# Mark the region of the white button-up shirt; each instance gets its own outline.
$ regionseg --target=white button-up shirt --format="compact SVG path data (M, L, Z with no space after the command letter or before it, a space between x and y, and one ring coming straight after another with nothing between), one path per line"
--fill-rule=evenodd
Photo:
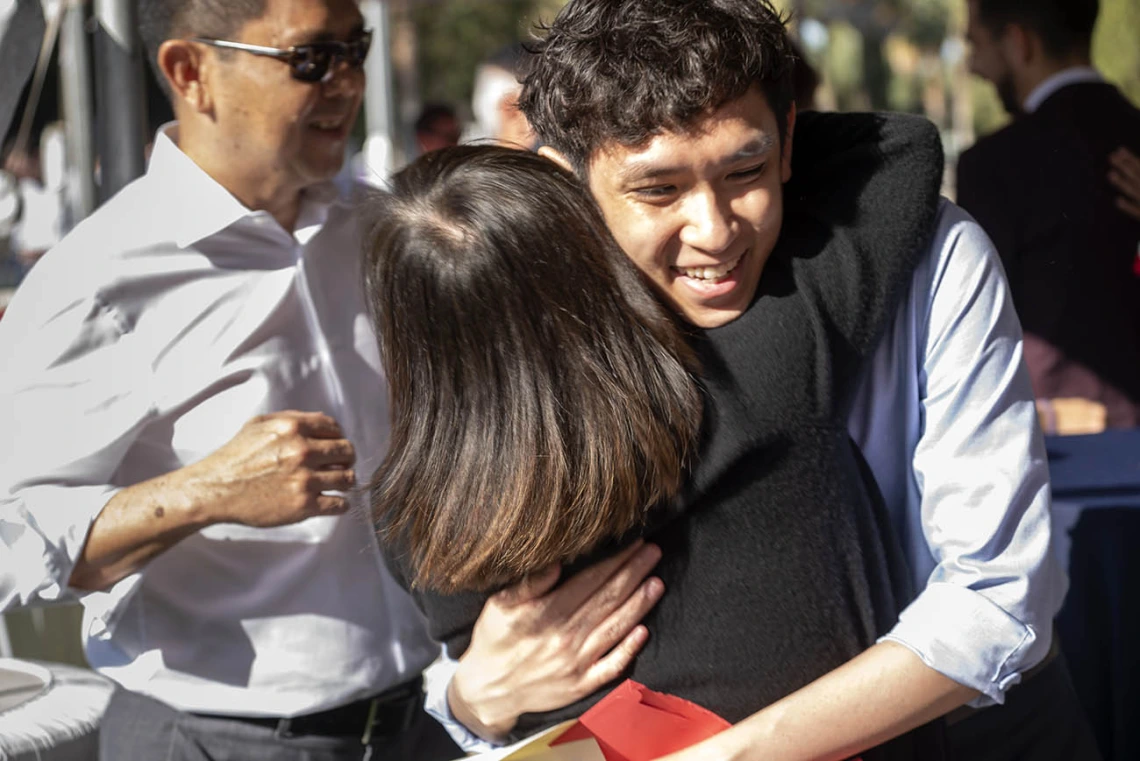
M931 668L983 693L973 704L979 707L1003 701L1005 691L1019 682L1024 671L1040 662L1050 649L1053 621L1068 585L1051 545L1050 497L1047 462L1027 371L1022 360L1021 331L995 249L979 225L957 206L944 200L929 250L919 261L908 293L866 369L849 420L849 431L874 474L908 560L917 595L885 638L909 647ZM427 672L427 708L467 751L491 748L453 719L445 693L457 663L445 656Z
M1089 66L1078 66L1064 69L1052 75L1044 80L1028 95L1022 107L1027 114L1035 112L1046 100L1059 90L1072 84L1096 82L1104 82L1103 78L1097 70Z
M158 136L148 171L82 224L32 270L0 322L0 432L0 608L66 599L67 582L93 520L117 490L198 461L224 444L254 415L289 409L326 412L336 418L359 453L357 471L366 479L382 458L387 438L387 392L374 337L363 307L356 220L328 187L307 190L294 233L287 232L265 211L249 211L176 147L175 127ZM90 664L124 685L188 711L291 716L345 703L416 676L436 655L417 609L384 568L361 494L349 514L270 529L215 524L184 540L105 592L84 595L84 632Z

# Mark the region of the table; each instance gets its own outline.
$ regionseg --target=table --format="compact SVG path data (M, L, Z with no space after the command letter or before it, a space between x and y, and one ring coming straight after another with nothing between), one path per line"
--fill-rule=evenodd
M94 672L60 664L39 663L0 657L0 758L13 761L96 761L98 754L98 725L114 687L110 680Z
M1110 430L1100 434L1075 436L1049 436L1045 438L1052 482L1054 500L1079 504L1086 508L1095 507L1125 507L1140 508L1140 428L1119 430Z
M1133 761L1140 758L1140 428L1086 436L1052 437L1046 438L1054 496L1054 526L1059 550L1067 564L1071 588L1056 623L1077 692L1088 716L1105 761Z

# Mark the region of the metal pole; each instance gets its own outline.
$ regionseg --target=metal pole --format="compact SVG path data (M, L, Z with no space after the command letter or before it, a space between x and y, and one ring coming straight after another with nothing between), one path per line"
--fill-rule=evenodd
M417 71L418 43L416 29L412 17L412 0L384 0L390 9L391 19L388 33L391 46L389 55L394 83L394 93L399 96L397 114L397 131L392 138L401 142L405 161L409 161L417 155L417 148L412 127L420 110L420 90Z
M391 32L390 11L386 0L365 0L359 5L366 24L373 30L373 49L365 63L367 82L364 104L367 138L363 154L365 179L373 184L383 185L399 165L403 163L403 153L396 115L393 68L391 58Z
M146 112L142 54L136 31L134 4L131 0L96 0L94 5L97 24L95 32L97 114L98 120L98 140L101 171L100 200L104 202L134 179L142 175L145 169L144 148L146 141Z
M68 217L65 221L65 228L70 228L92 212L97 204L94 180L94 165L92 103L90 89L89 49L85 25L85 5L79 0L66 0L60 32L59 52L60 58L61 95L64 119L67 160L67 175L65 185Z

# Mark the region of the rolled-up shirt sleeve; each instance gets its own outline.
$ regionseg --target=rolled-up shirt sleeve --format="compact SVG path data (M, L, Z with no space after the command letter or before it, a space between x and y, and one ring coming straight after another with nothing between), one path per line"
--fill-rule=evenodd
M439 658L424 671L425 711L443 726L456 744L467 753L482 753L493 750L498 746L481 739L455 718L451 711L447 695L450 684L458 667L458 662L450 658L444 649Z
M1064 595L1066 580L1050 549L1051 535L1048 467L1029 380L1022 358L1021 330L995 250L980 227L957 209L958 221L949 226L932 282L924 336L920 336L919 399L922 425L913 456L913 479L919 495L922 531L935 565L926 584L884 638L906 646L939 672L982 693L975 707L1004 701L1004 692L1047 655L1051 644L1052 620Z
M73 298L40 290L38 285L52 280L32 272L0 323L0 352L6 365L0 385L0 535L0 610L29 605L59 602L76 597L67 582L83 549L91 524L119 488L114 482L115 471L150 414L149 370L130 333L114 311L95 297ZM37 268L53 264L45 259Z

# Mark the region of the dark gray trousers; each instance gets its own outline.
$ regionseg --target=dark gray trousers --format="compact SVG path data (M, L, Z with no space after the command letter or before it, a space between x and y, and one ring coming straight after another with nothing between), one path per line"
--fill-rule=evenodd
M959 761L1100 761L1100 754L1073 687L1064 657L1059 656L1025 682L1010 688L1003 705L981 709L959 722L948 725L947 736L951 750L950 757Z
M279 736L276 730L236 720L198 716L177 710L157 700L119 688L112 697L100 728L100 761L362 761L366 752L360 737ZM397 734L371 739L371 761L451 761L465 756L439 724L420 708L407 730Z

